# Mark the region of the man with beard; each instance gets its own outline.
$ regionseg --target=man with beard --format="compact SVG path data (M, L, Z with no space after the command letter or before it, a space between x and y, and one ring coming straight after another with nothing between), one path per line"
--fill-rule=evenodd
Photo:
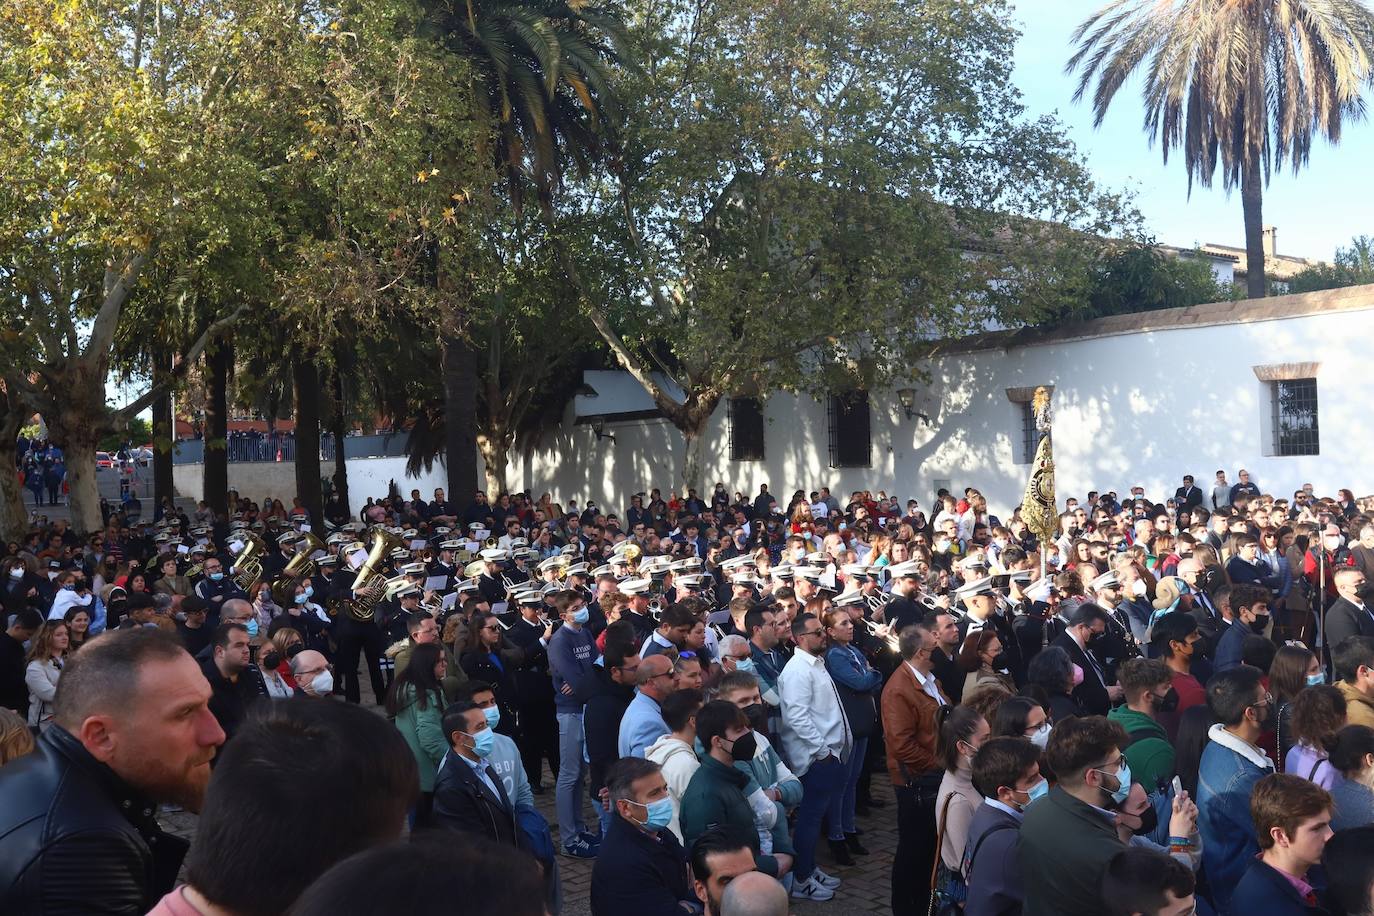
M722 828L702 834L691 849L690 861L695 893L705 907L705 916L722 916L722 897L726 889L735 878L756 871L751 839L748 833L736 829ZM766 879L781 891L781 885L773 878ZM782 896L785 911L786 897L785 892Z
M198 812L210 775L210 762L226 736L210 710L211 689L199 667L173 633L143 627L108 633L83 648L64 668L52 725L39 739L37 752L0 769L0 912L34 914L83 910L97 900L105 913L144 914L173 886L189 844L161 830L154 818L158 803L169 801Z

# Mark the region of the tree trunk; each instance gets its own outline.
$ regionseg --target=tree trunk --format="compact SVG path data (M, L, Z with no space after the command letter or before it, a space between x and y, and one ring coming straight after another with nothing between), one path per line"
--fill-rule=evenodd
M347 513L352 514L350 508L346 457L345 450L345 439L347 431L347 417L341 371L336 363L333 376L334 413L332 430L334 439L335 469L333 477L334 492Z
M10 541L22 542L28 530L28 516L17 469L17 437L23 421L15 418L23 411L16 411L13 416L7 415L0 422L0 536Z
M69 430L64 437L63 446L70 500L71 526L80 537L102 529L105 523L100 505L100 497L95 460L99 437L92 426L78 431Z
M164 392L152 404L153 465L155 517L160 517L164 498L174 498L173 450L175 441L175 431L172 400L172 389L169 384ZM165 382L172 366L172 358L164 351L156 351L153 356L154 363L152 376L154 385Z
M509 458L509 445L504 437L498 433L493 435L481 434L477 436L477 444L484 462L485 482L486 491L490 500L495 500L499 494L508 492L507 485Z
M694 489L701 493L702 466L706 442L704 434L709 417L709 413L692 428L682 430L685 442L685 447L682 477L683 494L685 498L688 489Z
M228 514L227 409L228 380L233 358L232 344L225 340L217 341L207 352L206 362L208 391L206 400L203 436L203 499L219 518Z
M316 364L306 359L298 359L293 362L293 375L296 405L295 414L295 443L296 447L295 470L297 494L309 513L312 530L322 531L322 501L320 447L320 380Z
M464 334L449 332L442 337L445 408L445 463L447 471L447 496L460 514L471 504L478 479L476 429L477 376L473 349Z
M1251 298L1261 298L1267 296L1268 288L1265 273L1265 255L1263 245L1262 195L1262 180L1258 158L1251 157L1252 161L1243 167L1241 193L1244 221L1247 262L1247 295Z

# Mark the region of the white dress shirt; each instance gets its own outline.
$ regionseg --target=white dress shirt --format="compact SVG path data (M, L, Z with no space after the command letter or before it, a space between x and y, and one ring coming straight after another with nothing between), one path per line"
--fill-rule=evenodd
M852 733L842 708L838 692L822 659L798 648L779 676L778 687L782 723L781 736L788 763L798 776L804 774L812 764L833 755L842 760L847 760L853 741Z

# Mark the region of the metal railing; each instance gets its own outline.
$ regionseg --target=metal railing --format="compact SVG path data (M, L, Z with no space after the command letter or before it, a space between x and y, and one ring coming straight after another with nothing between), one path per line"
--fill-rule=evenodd
M287 462L296 460L297 450L293 433L250 434L231 434L226 441L229 462ZM346 458L394 457L404 456L409 432L399 431L395 433L347 436L343 440ZM205 444L202 439L184 439L175 444L173 458L174 464L195 464L204 462ZM321 461L333 461L335 457L336 441L332 434L322 434L319 455Z

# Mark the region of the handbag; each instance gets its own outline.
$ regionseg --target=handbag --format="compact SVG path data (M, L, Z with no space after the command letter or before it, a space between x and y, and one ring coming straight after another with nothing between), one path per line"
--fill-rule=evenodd
M965 902L967 898L967 886L961 873L944 865L942 852L948 809L955 792L946 797L938 819L935 850L935 857L932 867L930 881L930 896L927 916L963 916Z

